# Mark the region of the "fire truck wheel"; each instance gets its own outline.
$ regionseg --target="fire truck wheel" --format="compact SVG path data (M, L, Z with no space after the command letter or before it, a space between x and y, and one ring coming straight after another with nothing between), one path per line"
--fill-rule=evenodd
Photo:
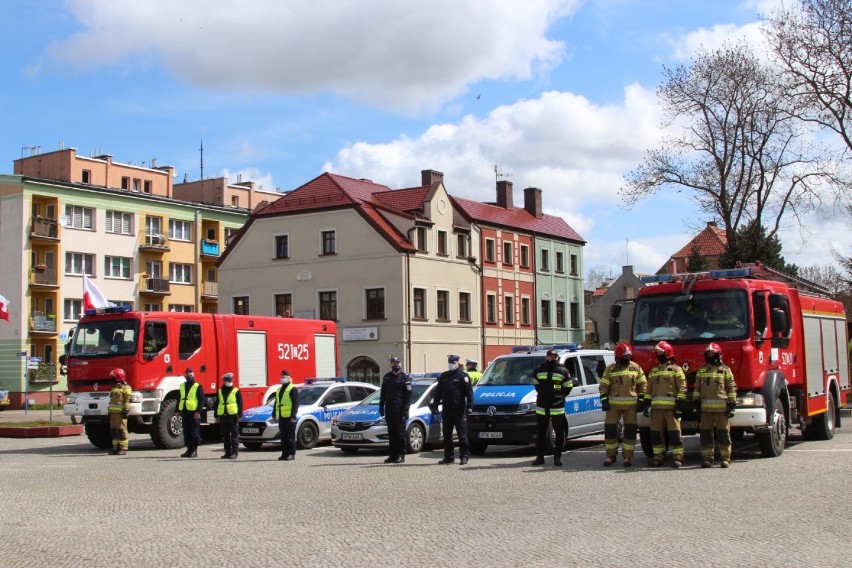
M160 411L153 419L151 431L151 437L154 443L158 448L167 449L179 449L184 447L183 431L181 418L177 410L178 401L175 399L167 399L162 402Z
M297 436L297 444L299 448L304 450L311 449L316 446L318 439L318 430L316 425L312 422L308 421L304 421L298 427Z
M470 450L471 454L476 455L481 455L485 454L486 450L487 450L488 444L480 441L470 441Z
M100 449L108 449L112 447L112 439L108 424L103 422L85 422L85 432L91 444Z
M413 422L408 428L406 434L407 452L412 454L419 453L423 448L425 444L425 432L423 426L416 422Z
M769 427L767 431L762 431L758 433L758 440L761 452L766 457L776 457L781 455L785 447L787 439L787 427L786 418L783 405L780 398L775 400L774 408L769 419Z
M834 437L835 425L835 405L833 392L829 392L827 399L827 411L816 417L815 418L806 432L811 432L814 440L829 440Z

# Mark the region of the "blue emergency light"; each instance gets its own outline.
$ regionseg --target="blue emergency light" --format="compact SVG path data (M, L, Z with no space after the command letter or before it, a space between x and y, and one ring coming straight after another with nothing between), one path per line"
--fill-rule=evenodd
M119 314L126 313L132 310L130 305L124 305L102 308L92 308L85 311L86 316L102 315L111 314Z
M646 284L653 283L662 283L669 282L673 281L673 274L659 274L661 275L643 276L640 277L640 281Z

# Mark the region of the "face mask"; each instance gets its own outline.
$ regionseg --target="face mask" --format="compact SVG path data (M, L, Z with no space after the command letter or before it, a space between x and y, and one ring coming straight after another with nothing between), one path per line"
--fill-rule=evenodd
M280 381L282 385L288 384L290 382L289 377L281 377Z
M457 368L457 364L453 363L449 363L448 366L448 370L450 370L451 371L456 369Z
M187 383L193 383L195 379L194 378L193 376L186 376L185 379Z
M401 368L401 366L395 365L397 366L392 366L392 371L396 373L400 372Z
M232 387L233 385L233 381L225 381L224 384L225 387Z

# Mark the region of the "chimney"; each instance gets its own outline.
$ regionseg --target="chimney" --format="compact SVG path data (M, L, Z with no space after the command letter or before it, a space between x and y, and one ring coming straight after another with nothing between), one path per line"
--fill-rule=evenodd
M542 189L531 187L524 189L524 209L531 215L538 219L542 219Z
M434 170L421 170L421 186L428 186L430 187L435 184L443 182L444 173Z
M717 227L717 225L716 221L708 221L707 224L708 227L713 227L713 228Z
M505 180L498 180L496 187L496 205L509 210L513 209L513 186L512 182Z

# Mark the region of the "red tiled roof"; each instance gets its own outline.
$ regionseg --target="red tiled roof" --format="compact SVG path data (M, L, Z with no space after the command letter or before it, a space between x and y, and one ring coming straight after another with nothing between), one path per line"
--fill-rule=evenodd
M401 189L375 193L374 196L383 203L389 207L403 211L409 212L419 211L423 209L423 202L430 188L428 186L405 189Z
M526 231L583 243L587 242L581 236L560 217L544 214L540 220L523 208L506 209L495 205L459 198L451 198L464 215L469 219L485 224L496 225L512 229Z
M722 229L708 224L703 230L678 251L670 257L673 258L688 258L692 253L694 247L697 247L702 256L719 256L724 253L727 242L726 232Z

